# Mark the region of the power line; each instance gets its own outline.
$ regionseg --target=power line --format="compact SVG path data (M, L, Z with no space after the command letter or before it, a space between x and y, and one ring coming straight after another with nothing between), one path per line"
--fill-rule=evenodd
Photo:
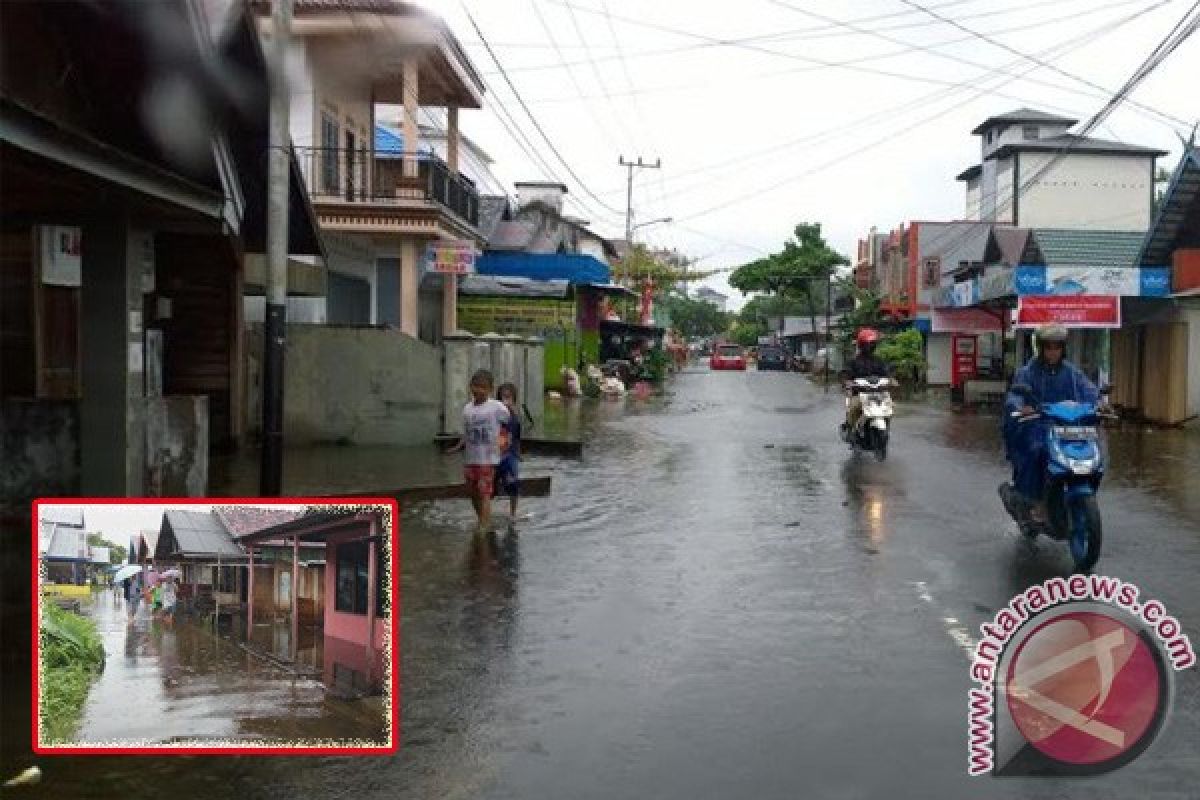
M834 38L849 35L844 31L836 30L834 25L820 25L762 34L658 49L640 51L628 54L628 58L641 58L673 54L716 47L728 46L732 47L755 42L779 42ZM964 15L961 19L973 19L996 16L1004 16L1045 6L1045 0L1035 0L1024 5ZM938 21L920 21L880 27L874 30L884 31L936 26ZM899 16L910 16L918 13L910 10L850 19L849 22L865 22ZM509 68L510 73L552 70L558 68L560 64L537 64ZM979 0L953 0L930 7L942 8ZM577 10L595 14L604 12L596 9L576 6ZM614 55L595 59L601 62L618 60L620 55ZM637 26L637 22L623 17L614 17L620 21ZM573 66L582 66L587 63L581 60L569 63ZM545 0L560 5L567 5L563 0ZM1075 2L1081 0L1059 0L1067 2Z
M731 160L730 164L752 161L778 151L799 145L838 136L850 128L868 124L879 118L891 118L895 112L915 111L938 102L973 86L974 82L985 76L978 76L970 80L962 81L954 87L935 91L917 100L893 106L838 126L772 147L758 153ZM1100 38L1149 13L1168 4L1172 0L1161 0L1157 4L1120 19L1097 27L1079 36L1048 48L1040 54L1044 56L1060 50L1059 57ZM1015 81L1015 76L992 87L981 86L972 100L984 94L1001 95L996 88ZM723 171L719 166L676 175L704 172ZM931 117L926 118L921 122L929 122L955 109L951 108ZM669 196L688 190L683 188L673 191ZM1036 65L1026 69L1026 73L1038 69Z
M576 182L586 195L590 197L602 208L615 215L620 215L619 211L606 203L597 196L578 175L562 155L549 137L516 88L504 67L488 43L481 29L466 5L462 2L462 8L476 33L487 49L490 56L501 72L502 76L520 105L553 154Z
M824 67L838 67L852 71L876 75L914 82L945 86L956 86L960 84L946 79L933 78L888 70L862 66L858 64L821 59L730 40L726 40L655 23L628 17L614 15L614 18L632 25L714 44L729 45L750 51L799 61ZM599 14L597 10L577 5L569 0L550 0L556 4L574 8L587 13ZM1068 90L1079 94L1081 90Z
M1200 27L1200 14L1196 14L1200 6L1200 0L1197 0L1155 47L1142 63L1126 81L1094 115L1085 122L1078 136L1083 137L1105 120L1120 103L1172 53ZM1019 186L1015 186L1009 196L993 210L993 217L1009 209L1016 200L1043 177L1074 149L1074 139L1054 152L1052 157ZM970 236L969 232L965 232L945 246L947 250L955 249Z
M874 53L834 63L839 66L885 60L919 50L936 49L973 40L974 36L963 36L926 45L905 44L903 48L880 53ZM1067 20L1077 20L1078 12L1072 12L1067 14L990 32L994 35L1018 32L1043 27ZM741 81L781 76L824 69L822 65L814 66L810 65L747 75L737 76L732 80ZM652 87L623 94L634 96L652 93L693 89L707 89L714 84L711 82ZM599 99L580 92L572 96L535 98L529 100L533 105ZM1144 5L1144 0L1116 0L1107 4L1090 9L1091 15L1111 9L1131 5ZM986 67L990 73L997 68ZM873 30L867 29L866 33L875 34ZM1014 66L1024 59L1019 59Z
M1111 94L1111 90L1100 84L1051 64L1046 63L986 34L974 30L951 18L947 17L912 0L900 0L905 4L924 13L933 18L1026 60L1028 60L1063 76L1099 90L1106 95ZM1140 103L1131 101L1130 105L1187 127L1188 122Z
M581 96L585 94L583 88L576 77L572 68L567 65L566 58L559 43L540 8L537 0L530 0L530 4L539 22L551 44L554 48L562 65L577 93ZM600 117L592 104L586 104L588 113L604 136L616 150L620 150L621 146Z
M956 104L924 118L915 123L857 148L828 161L823 162L800 173L747 193L730 198L694 213L683 215L683 219L693 219L707 215L790 184L797 180L808 177L889 140L896 136L918 128L955 110L963 104ZM967 102L971 102L989 91L985 88L976 92ZM1145 10L1135 14L1130 17L1135 18L1149 12ZM1098 35L1101 31L1094 31L1084 36ZM971 81L964 81L959 86L969 86ZM1011 77L999 85L1017 80ZM1046 51L1058 49L1060 45ZM1038 68L1035 64L1030 70Z

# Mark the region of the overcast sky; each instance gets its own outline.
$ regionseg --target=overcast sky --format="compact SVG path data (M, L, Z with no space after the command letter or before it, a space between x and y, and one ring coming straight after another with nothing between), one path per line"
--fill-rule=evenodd
M90 533L101 533L110 542L127 547L132 534L142 530L158 530L164 509L175 508L193 511L209 511L213 506L202 504L170 505L142 504L117 505L112 504L89 504L83 506L85 529ZM301 511L307 506L282 504L250 507L285 508L294 508ZM77 508L82 506L63 504L64 507Z
M985 117L1025 106L1087 120L1191 7L1192 0L924 0L920 4L970 30L937 19L899 0L854 0L850 2L663 0L471 0L467 5L514 85L578 179L556 161L506 84L457 0L424 0L452 26L488 84L485 110L463 112L461 127L497 160L493 168L502 180L558 178L569 185L578 210L604 234L622 235L626 185L618 155L662 158L662 169L639 172L633 202L637 222L672 216L677 222L639 230L638 239L704 257L700 268L733 267L779 246L798 221L820 221L833 245L852 258L856 240L873 225L885 230L911 219L957 219L963 215L963 188L953 177L979 160L979 141L968 132ZM1200 35L1189 40L1137 90L1132 99L1148 108L1121 107L1093 134L1171 151L1163 163L1173 167L1181 149L1179 137L1200 117ZM500 123L502 106L554 169L546 176ZM705 282L728 293L723 276ZM1010 49L974 37L984 33Z

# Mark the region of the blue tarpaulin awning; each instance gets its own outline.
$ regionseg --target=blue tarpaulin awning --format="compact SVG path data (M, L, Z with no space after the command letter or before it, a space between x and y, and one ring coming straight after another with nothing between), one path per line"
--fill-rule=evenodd
M518 252L488 251L475 260L476 274L523 277L539 280L566 280L573 284L606 284L610 282L610 271L608 265L590 255L578 254L537 254Z

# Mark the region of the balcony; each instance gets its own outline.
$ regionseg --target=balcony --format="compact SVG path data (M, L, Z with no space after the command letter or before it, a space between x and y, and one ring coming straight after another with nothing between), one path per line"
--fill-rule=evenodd
M444 161L429 153L417 154L418 175L403 175L403 153L392 151L384 153L363 149L295 147L308 192L323 228L361 231L411 233L434 235L445 233L453 237L476 236L479 216L479 195L472 181L454 173Z

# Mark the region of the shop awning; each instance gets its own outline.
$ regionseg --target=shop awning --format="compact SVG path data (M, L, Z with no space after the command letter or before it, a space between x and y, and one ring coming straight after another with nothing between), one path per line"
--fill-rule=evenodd
M461 276L458 291L460 295L474 296L513 297L537 297L561 299L566 298L570 290L570 283L565 280L538 280L522 277L474 274Z
M582 254L542 254L498 251L487 251L476 260L476 274L483 275L522 277L543 281L563 280L573 284L608 284L611 280L609 266L593 256Z

